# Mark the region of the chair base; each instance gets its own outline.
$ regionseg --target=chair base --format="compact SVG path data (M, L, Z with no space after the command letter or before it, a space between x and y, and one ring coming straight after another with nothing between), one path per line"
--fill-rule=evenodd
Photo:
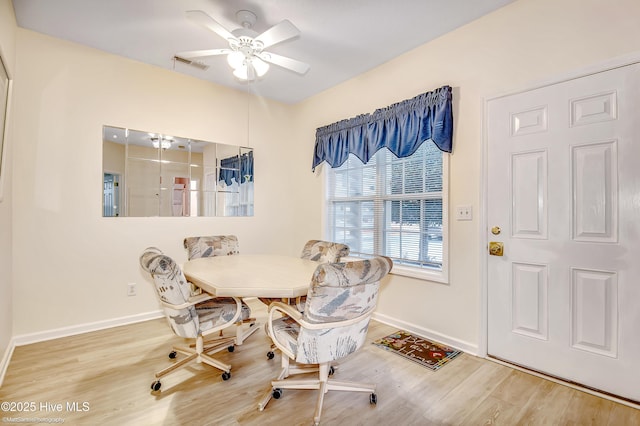
M318 365L298 366L291 366L287 365L286 367L284 366L277 378L272 382L272 386L264 395L258 404L259 411L263 411L266 406L271 399L273 395L274 388L273 384L277 381L281 381L290 375L299 374L311 373L320 371ZM283 357L283 364L287 364L288 358Z
M152 390L159 391L161 387L160 379L165 376L181 368L185 367L194 361L198 363L204 363L223 371L223 380L229 380L230 376L231 365L222 362L212 357L211 355L226 349L231 351L236 340L236 337L228 337L204 341L203 337L199 336L196 340L196 343L189 346L185 346L177 345L173 346L173 351L186 355L186 357L178 361L166 368L154 374L156 379L151 386Z
M320 423L321 414L324 400L324 395L329 391L337 391L368 392L370 395L370 403L374 404L377 403L377 397L375 392L376 388L376 384L371 384L352 382L328 380L329 381L313 380L283 380L281 381L273 381L272 384L274 391L281 395L283 389L318 390L318 394L314 416L314 424L317 425Z
M314 422L317 426L320 422L325 393L331 391L369 392L370 396L369 400L371 404L377 404L376 388L375 384L353 382L347 381L340 381L329 379L330 371L332 375L334 368L328 363L324 363L317 365L289 366L288 358L283 357L283 368L278 378L271 383L271 388L268 393L263 396L258 405L258 410L262 412L272 397L278 399L282 394L282 389L315 390L319 390L314 415ZM318 379L297 380L286 379L289 375L296 374L310 373L311 372L318 372Z

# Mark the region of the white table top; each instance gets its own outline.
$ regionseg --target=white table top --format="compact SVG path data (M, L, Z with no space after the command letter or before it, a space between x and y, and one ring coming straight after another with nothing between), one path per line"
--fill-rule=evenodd
M207 292L219 297L233 296L238 297L258 297L291 298L306 295L311 281L312 275L319 264L313 261L289 256L240 254L228 256L218 256L194 259L186 262L182 267L187 280L197 285Z

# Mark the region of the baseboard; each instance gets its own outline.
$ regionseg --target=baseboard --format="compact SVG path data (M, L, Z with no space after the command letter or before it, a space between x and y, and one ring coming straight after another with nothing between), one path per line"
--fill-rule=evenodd
M478 356L478 345L467 342L413 324L379 313L374 313L371 318L380 322L415 334L424 338L438 342L472 355Z
M15 343L14 339L11 339L7 348L0 363L0 388L2 387L3 381L7 370L15 347Z
M96 331L109 328L131 324L164 317L163 311L158 310L145 313L95 322L82 324L39 332L14 336L13 341L15 346L20 346L49 340Z

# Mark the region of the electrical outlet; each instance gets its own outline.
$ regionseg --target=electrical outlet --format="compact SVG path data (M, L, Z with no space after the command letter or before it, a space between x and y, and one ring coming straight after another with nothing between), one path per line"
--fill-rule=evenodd
M464 205L466 206L458 206L456 209L456 220L461 221L467 221L472 220L472 206L468 205Z
M127 295L130 296L136 296L137 292L136 283L128 283L127 290Z

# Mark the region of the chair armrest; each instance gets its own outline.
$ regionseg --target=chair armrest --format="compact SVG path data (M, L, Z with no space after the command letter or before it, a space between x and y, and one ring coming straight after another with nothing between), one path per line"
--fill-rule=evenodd
M288 304L281 302L272 302L268 307L269 317L270 321L275 312L280 312L290 317L291 317L297 321L302 319L302 314L296 309L292 306Z
M172 304L162 301L161 302L162 305L169 308L178 310L187 308L193 306L197 304L214 298L212 295L205 293L190 297L188 301L184 303L178 305Z
M290 349L283 346L275 337L273 326L274 317L276 313L280 313L291 318L295 321L299 323L302 321L302 314L291 305L280 302L272 302L268 308L268 317L266 325L266 332L273 342L282 352L282 353L290 358L295 359L295 355Z
M351 325L360 321L364 318L372 314L372 310L364 313L354 318L329 322L313 323L307 321L303 318L303 314L292 306L281 302L272 302L268 309L269 315L268 322L268 326L270 330L274 315L277 311L283 313L291 318L299 324L303 328L315 330L337 328Z
M351 325L358 322L372 314L372 311L369 311L354 318L336 321L331 322L311 323L302 319L298 321L296 320L301 326L301 327L312 330L331 329L343 327Z
M207 336L219 331L227 327L231 324L236 323L241 320L242 308L242 300L237 297L229 297L235 302L236 306L236 310L233 318L217 326L203 332L202 333L203 336ZM209 298L214 298L213 296L209 295Z

